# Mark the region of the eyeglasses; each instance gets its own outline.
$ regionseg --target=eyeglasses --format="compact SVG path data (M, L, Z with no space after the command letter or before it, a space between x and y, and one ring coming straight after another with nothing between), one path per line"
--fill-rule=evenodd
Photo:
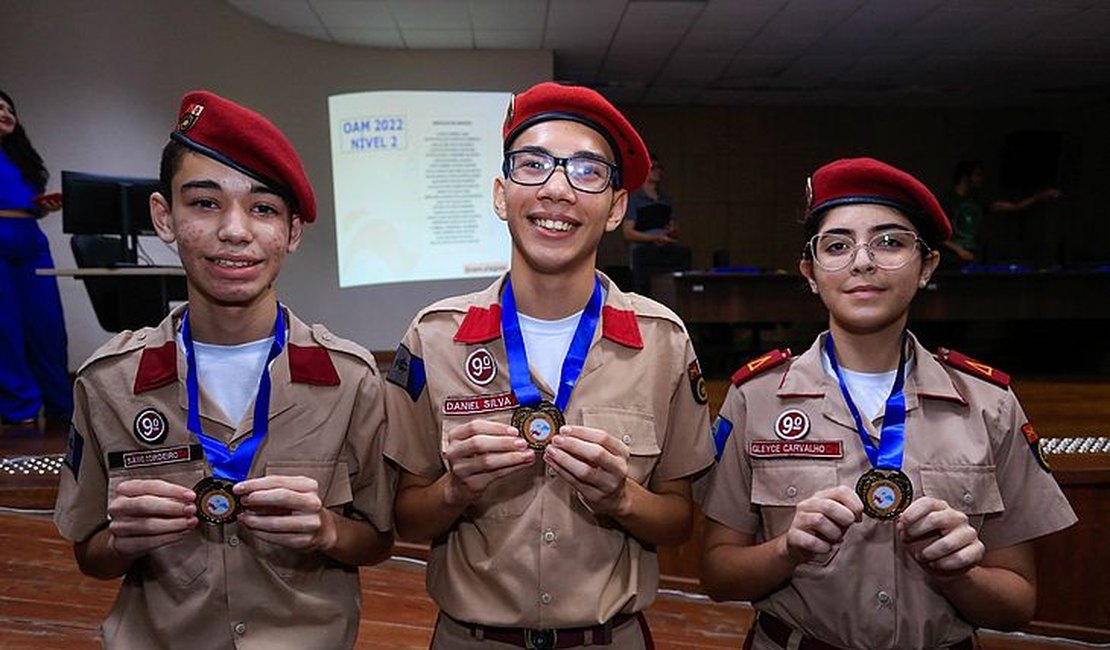
M816 264L826 271L835 272L849 267L855 259L859 248L865 249L871 262L877 267L884 270L897 270L907 265L917 253L918 244L927 252L929 248L915 233L908 231L889 231L877 234L866 242L858 243L851 237L841 234L819 234L810 239L808 246L812 257Z
M559 158L545 151L536 149L526 149L507 152L503 164L503 174L517 184L528 186L537 186L545 184L550 178L557 167L563 167L568 182L573 189L588 193L602 193L616 182L617 168L613 163L594 157L581 155Z

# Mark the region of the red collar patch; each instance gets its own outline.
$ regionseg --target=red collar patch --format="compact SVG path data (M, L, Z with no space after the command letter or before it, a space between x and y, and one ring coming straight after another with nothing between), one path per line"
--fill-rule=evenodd
M143 349L133 387L133 393L136 395L174 383L177 379L176 354L176 341L169 341L160 347L148 347Z
M739 368L731 377L731 381L734 385L738 386L754 377L783 363L791 357L791 352L788 348L769 352L748 362Z
M341 381L327 350L320 346L300 346L291 343L287 344L291 382L322 386L339 386Z
M644 345L635 312L631 310L619 310L609 306L604 306L602 313L602 336L612 341L633 349L642 349Z
M469 344L485 343L501 337L501 306L495 303L486 308L471 306L453 338L457 342Z
M1008 374L953 350L939 348L936 355L943 363L1003 388L1009 388L1012 379Z
M490 342L501 337L501 304L494 303L487 308L471 306L453 338L455 342L470 344L478 344ZM602 336L627 347L641 350L644 346L635 312L630 310L619 310L609 306L604 306L602 312Z

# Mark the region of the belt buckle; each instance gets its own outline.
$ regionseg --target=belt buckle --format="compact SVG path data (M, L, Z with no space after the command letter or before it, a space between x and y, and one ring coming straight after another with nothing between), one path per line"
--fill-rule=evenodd
M556 648L557 636L557 630L553 629L529 629L525 631L525 648L531 650L550 650Z

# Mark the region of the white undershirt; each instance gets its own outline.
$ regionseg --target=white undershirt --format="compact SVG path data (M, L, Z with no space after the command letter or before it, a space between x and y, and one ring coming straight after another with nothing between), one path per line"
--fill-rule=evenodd
M562 366L583 311L580 311L567 317L556 320L543 320L532 318L523 314L518 314L519 321L530 368L537 375L557 394Z
M236 345L220 345L203 343L194 341L198 378L198 382L224 413L229 423L238 426L243 420L247 410L256 396L262 372L273 341L273 336L264 339ZM179 333L178 344L184 347Z
M889 396L897 375L897 370L875 373L859 372L847 369L841 366L840 369L849 392L862 417L873 422L883 413L886 401ZM836 381L836 375L830 363L826 352L822 349L822 364L827 374ZM907 360L905 372L907 376L912 372L913 362L912 357Z

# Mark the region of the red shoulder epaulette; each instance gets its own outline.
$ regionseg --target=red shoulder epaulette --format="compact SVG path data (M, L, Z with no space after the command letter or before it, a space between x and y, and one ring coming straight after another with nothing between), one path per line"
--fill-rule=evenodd
M732 375L731 380L733 385L738 386L752 378L785 362L791 357L791 351L787 348L766 353L746 363L742 366Z
M1010 375L956 351L943 348L939 348L935 356L945 364L999 386L1003 388L1008 388L1011 382Z

